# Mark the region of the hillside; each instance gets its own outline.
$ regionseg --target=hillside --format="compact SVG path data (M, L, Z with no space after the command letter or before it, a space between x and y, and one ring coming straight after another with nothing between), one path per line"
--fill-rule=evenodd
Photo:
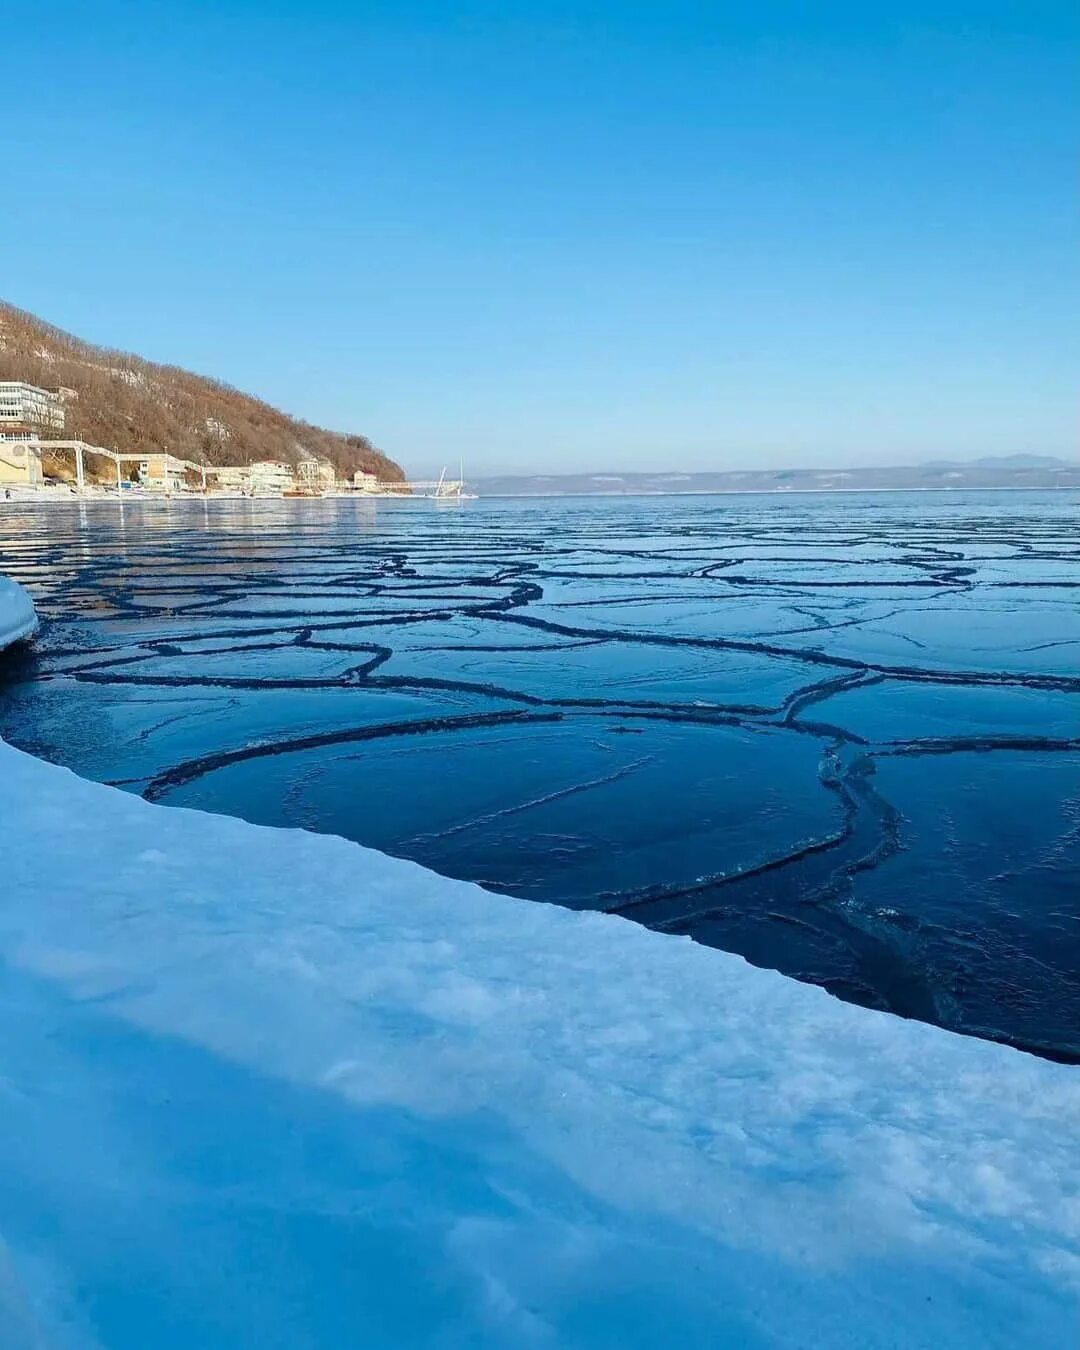
M309 454L329 459L343 476L361 467L386 480L402 480L402 469L373 446L364 435L332 432L294 419L263 402L213 379L84 342L13 306L0 302L0 380L23 380L45 388L67 387L78 395L68 402L64 435L125 452L165 451L211 465L240 465L264 458L296 463Z

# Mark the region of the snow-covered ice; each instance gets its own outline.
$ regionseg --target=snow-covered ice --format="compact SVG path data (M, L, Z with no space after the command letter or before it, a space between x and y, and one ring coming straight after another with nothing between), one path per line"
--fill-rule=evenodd
M70 1347L557 1346L1074 1347L1080 1313L1080 1073L1001 1047L854 1007L736 958L611 917L507 899L337 839L162 806L87 781L0 744L4 901L0 911L0 1148L0 1345Z
M29 594L19 583L10 578L0 575L0 650L5 647L32 634L37 626L37 616Z

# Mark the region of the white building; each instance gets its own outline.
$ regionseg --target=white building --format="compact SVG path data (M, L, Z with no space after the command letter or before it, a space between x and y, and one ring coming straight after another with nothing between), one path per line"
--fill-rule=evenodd
M296 488L296 480L291 465L278 461L266 460L240 466L208 466L207 475L217 490L247 494L277 495Z
M328 460L316 456L300 460L296 470L297 481L304 487L319 490L332 489L336 483L336 472L332 463Z
M249 483L252 491L275 494L293 490L296 482L292 468L288 463L268 460L253 462L249 468Z
M353 487L361 491L372 492L378 491L379 486L379 481L376 475L367 471L360 469L356 469L353 475Z
M58 430L63 429L65 420L65 411L59 395L22 381L0 381L0 425L22 424Z
M208 469L208 476L214 480L220 490L246 492L250 485L250 471L248 466L216 466Z
M150 454L139 463L139 482L143 488L156 491L176 492L184 489L186 485L184 463L170 454Z

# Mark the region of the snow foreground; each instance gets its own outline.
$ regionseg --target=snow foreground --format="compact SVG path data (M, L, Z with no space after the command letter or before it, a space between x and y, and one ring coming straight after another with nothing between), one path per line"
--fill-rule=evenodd
M0 1147L0 1345L14 1347L583 1346L1050 1347L1075 1345L1080 1285L1080 1074L1071 1068L848 1005L734 957L605 916L510 900L340 840L146 803L0 745L5 905L0 910Z
M38 622L34 606L27 592L20 584L5 576L0 575L0 649L29 636L36 630Z

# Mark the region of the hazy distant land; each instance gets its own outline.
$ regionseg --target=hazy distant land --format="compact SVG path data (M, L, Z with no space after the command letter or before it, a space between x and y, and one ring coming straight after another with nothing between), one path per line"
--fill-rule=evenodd
M893 490L1029 488L1080 488L1080 463L1031 453L998 457L987 457L965 462L939 461L911 466L864 467L840 470L818 469L754 470L684 473L679 472L505 475L477 478L469 484L482 496L525 496L675 494L700 493L825 491L830 490Z

